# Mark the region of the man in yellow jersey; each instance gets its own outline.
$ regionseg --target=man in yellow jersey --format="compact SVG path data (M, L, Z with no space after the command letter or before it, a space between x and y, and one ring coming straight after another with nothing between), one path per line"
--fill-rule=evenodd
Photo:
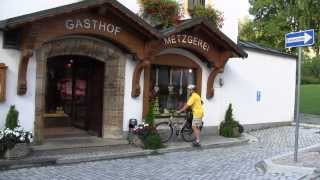
M178 109L177 113L180 113L186 110L190 107L191 107L193 116L192 125L193 132L196 139L195 140L193 143L194 146L200 146L200 128L202 125L202 119L204 114L202 105L201 98L195 91L195 85L188 85L187 90L188 97L189 97L186 104L179 110Z

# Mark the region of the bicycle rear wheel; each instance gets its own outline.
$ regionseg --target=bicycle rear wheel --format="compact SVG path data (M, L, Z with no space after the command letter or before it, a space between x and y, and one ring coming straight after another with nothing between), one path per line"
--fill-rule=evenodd
M181 135L183 140L187 142L191 142L195 140L195 137L193 135L193 131L191 127L184 126L181 131Z
M161 122L157 124L156 123L155 127L161 139L161 142L164 143L168 141L172 136L173 134L173 130L169 123L170 122Z

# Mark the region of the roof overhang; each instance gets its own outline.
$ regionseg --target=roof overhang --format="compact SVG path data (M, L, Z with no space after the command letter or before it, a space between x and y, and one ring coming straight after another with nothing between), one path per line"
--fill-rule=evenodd
M193 18L195 19L188 20L175 27L170 28L162 31L164 37L168 37L174 34L183 32L189 29L193 28L200 33L204 33L216 44L223 48L224 50L228 50L232 52L233 57L247 58L248 54L227 36L223 33L217 28L215 28L215 25L207 20L203 18Z
M114 9L121 15L123 15L125 20L129 20L133 22L132 24L137 30L145 32L143 33L152 38L160 39L162 36L162 34L131 11L116 0L97 0L91 1L87 0L72 4L58 7L29 14L8 19L0 21L0 30L4 31L18 28L27 24L40 20L56 16L63 14L71 13L84 10L97 8L97 10L105 11L107 10L103 8L111 9L110 8Z

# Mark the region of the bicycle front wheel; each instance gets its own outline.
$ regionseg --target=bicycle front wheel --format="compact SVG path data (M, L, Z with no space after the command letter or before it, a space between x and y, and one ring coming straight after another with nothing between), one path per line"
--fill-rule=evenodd
M161 142L164 143L168 141L172 136L173 134L173 130L169 123L170 122L161 122L157 124L156 123L155 127L161 139Z
M193 131L191 127L184 126L181 131L181 135L183 140L187 142L191 142L195 140L195 137L193 135Z

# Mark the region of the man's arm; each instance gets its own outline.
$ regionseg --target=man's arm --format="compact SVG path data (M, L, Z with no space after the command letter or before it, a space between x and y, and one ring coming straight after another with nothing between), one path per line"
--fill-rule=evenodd
M180 113L188 109L189 107L187 103L181 108L181 109L176 112L179 113Z

